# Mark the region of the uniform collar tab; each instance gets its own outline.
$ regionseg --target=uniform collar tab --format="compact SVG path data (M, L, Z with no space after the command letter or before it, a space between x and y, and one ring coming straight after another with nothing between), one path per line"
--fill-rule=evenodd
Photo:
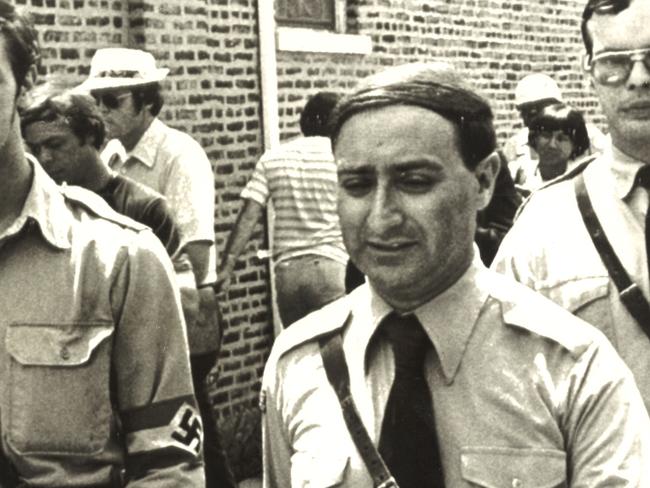
M419 320L434 346L435 351L438 355L447 384L451 384L460 367L468 342L483 306L489 294L489 273L481 261L475 248L475 255L472 263L463 275L452 286L430 301L422 305L413 311ZM371 306L373 321L373 331L386 315L393 310L372 288Z
M26 156L33 169L32 183L20 215L4 235L9 235L17 233L24 228L38 227L42 236L53 246L61 250L71 248L70 233L70 222L69 212L65 204L64 198L58 186L45 172L37 161L30 154Z

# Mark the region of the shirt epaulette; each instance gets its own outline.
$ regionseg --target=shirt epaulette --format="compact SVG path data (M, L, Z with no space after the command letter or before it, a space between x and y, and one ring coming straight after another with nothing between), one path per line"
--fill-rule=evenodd
M595 160L601 155L598 153L586 156L573 168L569 171L545 183L540 187L529 194L524 200L518 209L515 215L515 219L518 218L522 211L533 196L547 188L548 188L562 182L569 181L581 173Z
M495 280L501 281L499 287L494 287L491 294L500 304L504 324L511 327L517 327L537 336L554 342L569 352L574 359L578 358L594 341L602 333L582 320L561 307L551 306L547 299L523 285L501 276L495 276Z
M289 352L304 344L311 343L323 336L339 329L342 329L351 310L350 297L347 295L308 315L282 331L275 341L271 355L276 361ZM321 319L317 324L313 323L314 314L318 314Z
M61 192L65 199L81 206L86 210L96 216L102 219L107 220L120 226L126 228L139 232L149 229L148 227L135 221L132 219L116 212L98 195L81 187L75 186L63 185L60 187Z

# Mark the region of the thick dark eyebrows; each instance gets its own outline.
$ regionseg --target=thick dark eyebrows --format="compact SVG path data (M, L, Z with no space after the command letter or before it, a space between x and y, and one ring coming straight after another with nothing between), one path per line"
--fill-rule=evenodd
M63 136L54 135L52 135L34 143L34 145L43 146L50 145L53 143L57 143L61 141L62 137Z
M403 172L407 171L425 169L435 171L441 171L445 168L442 164L435 160L430 158L421 158L402 162L398 162L391 166L391 169L396 172Z
M444 166L436 160L430 158L422 157L423 158L394 163L390 165L390 170L393 172L402 172L416 170L425 169L437 172L444 170ZM337 175L357 175L372 174L376 172L376 168L373 164L359 165L360 166L342 164L337 170Z
M368 165L356 166L349 165L347 166L342 166L337 169L337 176L354 175L369 175L375 173L375 169L372 165Z

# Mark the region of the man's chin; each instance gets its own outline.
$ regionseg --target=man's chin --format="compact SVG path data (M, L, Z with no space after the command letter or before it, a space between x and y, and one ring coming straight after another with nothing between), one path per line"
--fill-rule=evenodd
M401 270L396 269L391 273L374 273L368 276L368 280L373 289L387 302L392 305L396 303L411 303L421 301L419 296L423 291L422 277L413 277Z
M650 146L650 120L631 120L627 119L619 128L618 133L622 135L622 137L618 137L612 132L612 140L617 148L628 154L632 148L644 148Z

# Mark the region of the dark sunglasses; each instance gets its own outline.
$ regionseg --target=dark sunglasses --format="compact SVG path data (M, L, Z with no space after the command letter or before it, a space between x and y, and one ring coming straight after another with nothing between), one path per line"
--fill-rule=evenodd
M582 14L583 21L587 21L592 17L594 13L605 15L614 15L628 8L630 4L630 0L589 0Z
M107 108L113 110L117 109L121 104L121 100L127 97L131 93L128 92L116 95L112 93L93 93L92 95L98 105L103 105Z
M593 77L599 84L607 86L617 86L623 84L629 77L635 62L643 62L646 70L650 71L650 48L639 49L626 51L604 51L592 57L586 56L583 59L583 67L586 71L591 73Z

